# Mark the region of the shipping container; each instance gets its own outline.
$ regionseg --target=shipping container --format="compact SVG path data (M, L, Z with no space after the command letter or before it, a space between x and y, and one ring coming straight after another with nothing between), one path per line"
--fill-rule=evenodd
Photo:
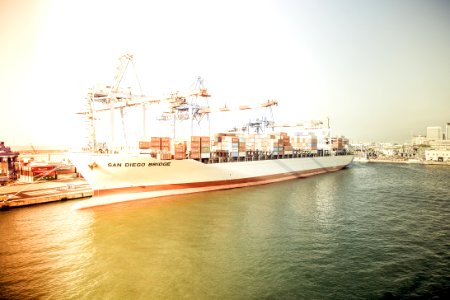
M174 159L179 160L185 159L186 154L184 153L175 153L174 158Z
M210 147L201 147L201 153L210 153L211 152Z
M147 141L139 141L139 149L149 149L151 145L151 142Z
M190 158L195 159L199 159L200 157L200 152L196 153L192 153L190 154Z

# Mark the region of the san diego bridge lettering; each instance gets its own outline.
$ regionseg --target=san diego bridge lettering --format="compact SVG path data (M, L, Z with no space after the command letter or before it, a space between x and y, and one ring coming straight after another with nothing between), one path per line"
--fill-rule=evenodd
M171 164L171 162L152 162L148 163L108 163L107 166L110 167L133 167L131 168L138 167L147 167L166 166L170 166Z

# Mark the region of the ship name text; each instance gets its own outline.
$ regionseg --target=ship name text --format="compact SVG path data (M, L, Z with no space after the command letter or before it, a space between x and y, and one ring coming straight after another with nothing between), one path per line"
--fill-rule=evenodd
M107 166L110 167L133 167L131 168L138 167L147 167L166 166L170 166L171 164L171 162L152 162L148 163L108 163Z

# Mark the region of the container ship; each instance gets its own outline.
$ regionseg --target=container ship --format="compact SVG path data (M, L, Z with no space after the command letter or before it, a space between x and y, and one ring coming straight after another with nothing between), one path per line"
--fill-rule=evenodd
M231 131L196 135L192 135L194 124L201 126L201 122L215 112L227 113L232 109L225 106L215 111L208 105L198 104L210 96L200 77L193 91L186 94L172 93L169 97L156 99L134 95L119 88L119 84L126 66L132 59L131 55L122 56L113 85L89 90L87 98L87 109L81 113L88 120L90 131L88 147L80 151L69 152L69 159L94 190L94 197L76 204L75 208L83 208L133 200L251 186L271 183L341 170L351 164L353 157L345 152L345 138L331 138L330 128L321 122L298 123L292 126L293 132L277 131L277 127L282 127L266 117L263 117ZM147 136L146 125L148 105L163 105L166 109L159 121L170 125L171 136L154 134ZM124 117L124 111L136 108L143 111L143 122L142 137L131 144L127 138ZM99 142L96 126L102 112L109 116L110 142ZM257 106L268 112L279 102L273 100L269 100ZM117 123L122 125L124 133L119 142L115 141ZM251 110L251 106L240 106L236 110ZM183 128L188 134L180 134ZM114 121L114 116L120 120Z

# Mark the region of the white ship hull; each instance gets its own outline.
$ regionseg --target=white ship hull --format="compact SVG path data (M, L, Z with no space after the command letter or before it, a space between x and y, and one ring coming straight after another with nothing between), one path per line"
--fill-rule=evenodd
M174 160L159 160L146 155L113 154L71 153L70 159L77 169L87 181L94 191L94 198L79 203L77 208L82 208L132 200L191 193L234 188L265 184L340 170L350 164L354 157L350 155L340 156L308 157L236 162L214 163L205 164L192 159Z

